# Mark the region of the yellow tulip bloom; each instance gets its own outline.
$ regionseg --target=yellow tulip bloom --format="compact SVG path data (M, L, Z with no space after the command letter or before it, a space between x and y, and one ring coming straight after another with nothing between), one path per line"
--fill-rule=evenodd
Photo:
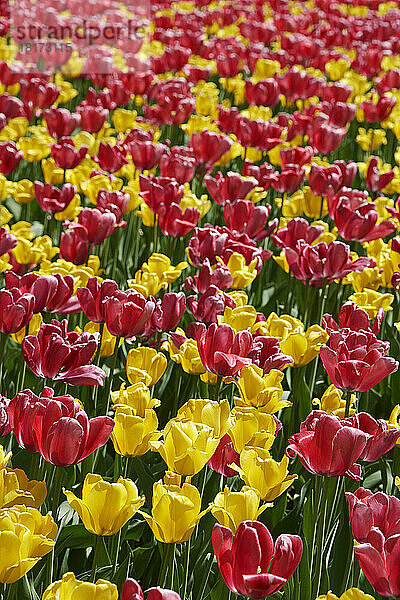
M20 469L14 469L2 468L0 471L0 509L8 508L17 505L23 505L35 508L39 508L43 503L47 494L46 482L33 480L29 481L24 471Z
M257 317L257 312L254 306L248 305L233 308L226 306L223 314L217 316L218 324L225 323L229 324L236 333L252 327L256 321Z
M15 187L13 191L13 196L16 202L20 204L27 204L31 202L35 196L34 186L33 182L27 179L22 179L16 183Z
M163 345L163 349L168 350L171 360L181 365L185 373L202 375L206 373L206 369L202 363L199 354L196 340L187 337L178 349L174 344L170 337ZM185 332L178 328L175 333L185 336Z
M236 406L231 412L233 424L228 433L232 440L236 452L240 453L247 445L262 444L262 448L270 448L275 440L276 424L275 420L273 416L253 407L247 406Z
M162 441L150 442L150 445L153 450L158 451L168 466L169 470L181 475L192 476L197 473L204 467L215 451L220 441L219 437L214 436L213 428L207 425L199 423L195 423L189 420L179 420L175 418L170 420L164 428Z
M120 390L111 393L112 401L114 405L124 405L133 409L136 415L144 417L146 409L152 409L160 405L160 401L151 396L149 388L142 382L139 382L126 388L126 383L121 384Z
M257 259L252 260L247 266L245 258L241 253L233 252L228 261L227 266L231 273L233 279L232 288L237 289L243 289L253 282L257 275L257 271L256 267L257 263ZM217 257L217 260L223 264L222 258Z
M43 516L37 509L22 505L0 510L0 582L9 584L21 579L39 560L53 549L58 528L53 519L50 515Z
M28 325L27 330L25 326L17 332L11 335L12 338L16 343L21 344L26 334L27 335L37 335L43 320L42 315L39 313L33 315Z
M102 536L114 535L134 516L144 503L144 499L138 495L138 489L133 481L120 477L116 483L109 483L103 480L101 476L96 474L88 474L85 478L82 491L82 499L77 498L73 492L64 490L68 503L79 515L85 527L90 532Z
M201 512L201 499L200 494L196 487L188 483L179 486L180 478L167 472L164 478L168 481L164 484L161 480L153 484L153 490L152 511L151 516L143 512L140 512L152 530L154 535L158 541L166 543L179 543L186 542L191 536L195 527L203 515L211 509L211 507Z
M144 347L135 348L130 350L127 357L126 370L128 379L132 385L141 381L149 387L155 384L161 378L165 371L167 366L167 360L164 354L161 353L152 348Z
M106 324L104 324L101 340L100 355L102 357L111 357L114 353L116 341L116 337L109 332ZM97 323L90 322L85 325L84 330L86 332L92 333L96 333L100 331L100 325L101 324Z
M63 575L62 579L51 584L45 591L41 600L118 600L118 589L116 585L105 580L100 579L93 583L77 580L74 573L69 572Z
M357 588L352 588L341 594L340 598L330 591L327 594L321 595L316 600L373 600L372 596L363 592Z
M208 399L190 399L179 409L176 418L179 420L189 420L196 423L204 424L213 429L213 435L219 438L223 437L227 432L231 425L230 418L230 406L227 398L219 402Z
M143 456L150 448L150 443L158 440L160 433L157 429L158 425L158 419L154 410L145 408L143 417L137 413L132 407L123 405L116 405L114 419L115 423L111 438L116 452L121 455L126 456Z
M380 308L385 312L392 310L391 305L394 299L393 295L389 293L381 293L375 290L365 289L364 291L355 293L349 296L348 300L353 302L358 306L366 311L370 319L375 319Z
M377 290L382 284L380 270L378 267L366 267L362 271L358 273L354 272L348 274L342 281L343 285L350 283L352 285L355 292L361 292L368 288L368 290Z
M241 522L247 520L255 521L264 510L272 505L267 503L260 507L260 498L257 492L252 488L245 486L238 492L232 492L225 486L224 490L217 494L212 505L211 513L221 525L229 528L234 534Z
M312 403L320 410L322 410L330 414L334 414L340 418L344 418L346 402L343 398L343 390L338 389L332 383L325 391L321 397L321 399L315 398ZM353 393L351 396L349 415L355 414L356 408L356 404L357 398Z
M268 450L257 448L244 448L240 454L240 468L235 465L231 467L237 470L246 485L256 490L259 494L261 499L267 501L272 501L282 494L292 483L297 477L297 475L288 475L288 469L289 460L285 455L282 459L280 463L273 460Z
M276 369L272 369L267 375L263 375L262 369L253 364L242 368L239 376L235 383L236 383L240 391L241 399L235 399L235 405L242 404L258 408L262 408L263 412L269 413L273 414L286 407L291 406L291 403L286 400L282 400L283 390L281 383L284 376L282 372Z

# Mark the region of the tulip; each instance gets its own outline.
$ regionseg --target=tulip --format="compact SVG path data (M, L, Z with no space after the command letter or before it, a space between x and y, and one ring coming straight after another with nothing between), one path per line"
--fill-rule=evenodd
M101 106L94 106L86 105L84 106L78 106L76 110L76 115L80 117L81 127L82 131L87 131L91 133L96 133L100 131L104 124L107 120L109 115L109 111Z
M272 415L253 407L251 407L238 403L231 412L232 425L228 432L235 449L239 454L247 446L258 447L262 447L268 450L272 445L278 430L278 425L279 421Z
M152 447L152 443L157 441L161 433L157 431L158 421L155 411L150 408L147 408L141 411L135 408L118 404L115 407L115 416L114 414L115 425L111 437L115 451L122 456L142 456Z
M32 103L33 107L42 109L50 107L56 100L60 94L60 91L55 84L35 76L34 78L21 79L20 84L20 95L25 105Z
M304 218L294 218L289 221L285 227L278 229L275 234L271 235L271 239L276 245L282 249L290 248L295 250L299 241L304 241L309 245L313 244L323 233L324 229L322 225L310 225Z
M198 298L194 295L187 297L187 305L195 320L204 323L216 323L218 319L218 315L224 314L226 307L234 305L234 302L231 297L221 291L214 285L210 285L208 289Z
M110 144L104 142L100 142L99 151L97 157L101 169L110 173L113 173L120 170L122 166L128 164L124 151L118 146L113 146Z
M369 101L365 101L360 103L359 107L364 111L365 120L368 122L381 122L388 118L393 109L397 102L395 97L384 94L378 98L378 102L376 103Z
M242 200L238 200L233 203L226 201L224 208L224 217L227 227L240 233L245 233L252 239L259 242L270 234L270 228L264 229L270 213L270 206L256 206L250 201Z
M200 133L193 133L193 134L190 140L190 146L193 150L195 157L201 162L211 166L219 160L230 148L233 142L226 136L205 130Z
M152 396L148 387L141 381L126 388L125 383L123 383L118 391L112 392L112 401L115 406L119 405L127 406L133 409L137 415L144 417L146 409L152 409L159 406L160 402L156 398Z
M96 351L99 340L99 334L90 334L85 332L80 334L74 331L67 331L67 320L59 321L53 320L49 323L42 323L37 336L30 335L26 336L22 343L22 354L28 366L36 376L63 381L71 385L103 385L105 378L105 372L98 367L89 363Z
M379 173L378 158L374 156L371 156L368 163L368 167L365 176L365 182L367 189L373 192L379 191L383 190L386 186L390 184L394 177L394 171L392 170L386 172L381 174Z
M55 162L56 166L64 170L73 169L79 165L85 157L88 150L87 146L83 145L78 149L75 148L72 138L66 137L61 139L58 143L51 145L51 155Z
M332 383L325 391L321 397L321 399L313 399L313 405L316 405L318 409L329 414L333 414L342 419L345 415L346 409L346 397L345 399L343 390L336 388ZM351 395L349 409L349 415L354 414L356 410L356 405L357 399L355 395Z
M243 367L236 382L240 392L242 401L245 405L260 408L264 411L270 414L276 413L283 408L291 405L291 403L282 399L283 393L281 382L283 378L283 373L273 368L267 375L263 375L263 370L253 364L248 366Z
M2 256L10 251L16 247L18 243L18 241L14 234L13 234L3 227L0 227L0 256Z
M236 374L242 367L251 363L251 359L247 358L252 346L252 335L247 331L241 331L235 335L233 330L230 326L225 324L219 325L213 323L207 330L204 324L200 324L196 330L196 338L200 357L203 364L207 370L220 376L231 376Z
M3 175L8 176L11 172L15 170L18 165L23 157L23 152L18 150L16 144L10 140L5 142L0 142L0 171Z
M9 408L10 424L19 444L30 452L38 451L45 460L57 466L66 466L80 462L97 449L105 444L109 438L115 422L106 416L89 419L86 413L70 395L55 397L52 388L45 387L38 398L29 388L19 393L10 401Z
M255 336L253 339L253 347L249 355L255 365L261 369L265 376L273 370L282 370L289 364L294 362L292 357L281 352L280 343L277 338L264 336ZM257 328L257 323L252 327Z
M232 492L225 486L224 490L217 494L212 504L211 513L221 525L228 528L235 534L240 524L244 521L250 521L257 520L257 517L271 505L266 504L260 507L260 499L258 494L254 489L245 486L239 492Z
M245 91L246 97L249 103L250 104L274 107L279 101L279 90L278 85L275 79L270 78L270 79L261 80L256 83L251 82L251 80L246 80Z
M115 281L109 279L103 280L100 284L95 276L89 279L85 287L81 287L77 289L77 296L82 309L88 319L96 323L105 323L105 307L104 303L107 298L112 296L114 292L118 290L118 287Z
M125 582L122 589L121 600L144 600L144 595L141 587L137 581L133 579L129 578ZM146 598L148 600L181 600L180 596L175 591L159 588L161 587L153 587L148 590Z
M129 209L130 199L129 194L121 191L109 191L100 189L97 196L97 208L103 213L110 212L114 214L118 223Z
M27 507L22 505L0 510L0 546L8 552L2 552L0 564L0 582L10 584L20 579L30 570L34 567L39 560L53 549L58 528L53 519L50 515L43 516L36 508Z
M77 580L74 573L68 572L63 575L62 579L51 584L44 592L42 600L59 600L63 599L78 600L118 600L118 590L116 585L105 580L100 579L93 583Z
M31 272L19 277L15 272L10 271L6 273L5 279L6 289L18 288L23 294L32 294L35 299L33 313L37 314L43 311L67 314L79 311L79 304L76 297L73 296L74 290L74 278L70 275L63 276L58 273L51 275L40 275L36 272Z
M161 352L157 352L154 348L141 347L139 348L134 348L129 351L126 364L127 376L131 384L135 384L139 382L143 382L149 387L153 386L163 375L167 367L167 359Z
M216 203L223 206L229 201L233 203L239 200L244 200L249 193L257 186L257 179L250 177L243 178L237 173L229 171L224 177L219 170L214 178L208 175L204 177L204 182L208 191Z
M51 107L50 109L44 111L44 117L48 129L51 136L55 138L70 137L80 124L81 120L79 114L75 112L71 113L68 109Z
M319 596L317 600L373 600L373 597L363 592L357 588L353 587L342 594L339 598L334 594L330 591L326 594Z
M61 234L60 253L60 258L61 258L76 265L81 265L85 264L88 255L89 245L86 229L80 225L74 223L74 227Z
M9 422L8 407L10 400L4 396L0 395L0 438L9 434L11 430L11 426Z
M226 477L232 477L236 475L236 471L228 466L232 464L239 466L239 453L236 452L229 434L225 434L221 439L214 453L207 463L208 466L214 471Z
M129 479L119 478L116 483L107 483L100 475L88 474L85 478L82 491L82 499L77 498L74 493L64 490L68 503L79 515L86 529L90 532L100 536L115 535L127 523L144 503L144 498L139 497L137 488L134 482Z
M235 534L229 529L218 524L214 525L212 533L212 542L219 569L224 580L229 589L235 593L254 598L261 598L272 595L283 587L296 569L300 561L303 547L301 539L296 535L283 534L278 537L275 543L267 527L258 521L244 521L239 526Z
M312 141L312 145L318 153L329 154L339 147L346 134L346 129L343 127L338 127L332 124L322 123L314 126L311 137Z
M342 172L338 165L334 164L328 167L313 164L311 167L310 172L308 177L311 190L316 195L325 195L331 189L335 194L342 184Z
M203 515L207 513L211 507L201 512L201 499L199 491L192 485L186 482L180 487L180 476L173 473L167 472L164 478L166 483L161 480L154 483L153 488L152 511L151 516L143 512L140 512L152 530L154 535L158 541L165 543L182 543L189 540L195 527Z
M35 300L34 296L29 293L22 293L17 287L13 287L8 290L0 290L0 331L5 334L15 333L28 324L33 315Z
M130 154L131 152L132 159L136 169L144 170L150 170L160 163L160 161L163 155L167 150L167 146L163 144L156 144L151 141L140 141L138 140L128 145Z
M0 471L0 509L23 505L38 509L43 503L47 494L46 482L33 480L29 481L24 471L20 469L14 469L2 468Z
M74 197L76 192L76 187L68 183L64 184L60 189L47 183L45 184L39 181L34 181L35 196L41 209L50 214L52 214L64 211L70 204Z
M117 220L114 213L107 211L102 212L96 208L83 208L83 210L79 213L78 220L79 225L85 229L86 237L90 244L100 244L113 233L117 224Z
M197 225L201 215L197 207L188 207L183 210L178 204L172 203L170 206L161 208L158 214L158 221L161 232L165 235L177 238L183 237L186 235Z
M183 184L192 180L195 173L196 164L196 160L190 148L188 147L174 146L168 150L165 150L161 156L159 161L160 173L162 177L166 177L175 178L179 184Z
M107 328L114 335L118 337L130 338L144 333L146 324L150 319L153 313L155 305L154 301L145 299L141 294L131 290L124 292L117 289L111 297L106 298L104 305Z

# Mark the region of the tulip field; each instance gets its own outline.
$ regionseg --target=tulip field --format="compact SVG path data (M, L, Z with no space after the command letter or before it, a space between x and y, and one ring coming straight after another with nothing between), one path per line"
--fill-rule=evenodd
M269 598L276 600L400 600L400 109L400 0L355 0L0 0L0 600L222 600Z

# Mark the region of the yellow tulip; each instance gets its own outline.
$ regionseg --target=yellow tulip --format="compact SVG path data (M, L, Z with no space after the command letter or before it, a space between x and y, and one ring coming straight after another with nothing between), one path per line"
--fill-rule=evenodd
M10 452L6 453L4 448L0 443L0 469L3 469L7 464L10 460L12 456L12 452Z
M275 420L272 415L262 412L258 409L248 406L235 406L231 413L233 424L228 433L232 440L236 452L240 453L247 445L261 444L265 448L270 448L275 440L276 424Z
M227 398L219 402L208 399L190 399L179 409L176 418L179 420L189 420L193 422L203 424L213 429L213 435L218 438L222 438L231 426L230 417L230 406Z
M313 405L317 406L319 410L323 410L329 414L334 414L340 418L344 418L346 402L343 398L343 390L338 389L332 383L324 392L320 400L317 398L313 399ZM355 409L357 398L353 393L351 396L349 415L355 414L356 408Z
M389 429L398 428L400 427L400 406L398 403L392 410L390 415L388 421L387 421ZM396 446L400 447L400 439L398 439L396 443Z
M25 159L29 162L37 162L44 159L50 155L50 144L48 140L44 138L36 137L33 136L29 137L20 138L18 142L18 147L23 153Z
M237 289L243 289L253 282L257 275L257 271L256 267L257 263L257 259L252 260L247 266L245 257L241 254L236 252L233 252L228 261L227 266L231 273L233 279L232 288ZM223 264L222 258L217 257L217 260Z
M267 508L273 505L267 504L260 507L260 498L257 492L252 488L245 486L238 492L232 492L225 486L224 490L217 494L212 505L211 513L221 525L229 528L234 534L241 522L247 520L254 521Z
M211 509L211 507L201 512L201 499L199 491L193 485L186 483L180 486L180 478L175 475L167 472L164 478L166 483L161 480L155 483L153 487L152 512L150 516L142 511L141 513L152 530L154 535L158 541L166 543L179 543L186 542L191 536L195 527L203 515Z
M85 478L82 491L82 499L78 499L72 491L63 490L69 504L79 515L85 527L90 532L102 536L114 535L134 516L144 503L144 498L139 497L137 487L133 481L120 477L116 483L108 483L98 474L88 474Z
M77 218L82 209L80 198L79 194L75 194L74 198L72 200L69 204L65 209L65 210L54 213L54 218L58 221L70 220L73 221Z
M329 337L325 330L318 325L312 325L305 331L303 323L299 320L289 315L281 315L279 318L274 312L269 315L266 321L261 321L255 325L259 335L264 335L278 338L282 352L290 356L294 359L294 366L299 367L307 364L317 356L322 345L326 343Z
M45 182L54 185L62 184L64 180L64 170L56 166L54 159L50 157L50 158L41 160L41 164L45 181Z
M65 260L61 259L51 262L48 260L43 260L40 265L39 274L50 274L59 273L64 276L68 274L72 275L74 278L74 295L78 287L86 287L88 280L99 275L101 271L100 266L100 261L99 257L95 255L91 255L86 265L75 265Z
M97 174L84 180L80 182L80 186L81 190L87 197L92 204L97 205L97 197L100 190L110 191L109 192L121 190L123 184L123 180L119 178L114 177L110 179L107 175Z
M118 133L124 133L136 127L137 111L118 108L113 111L113 123Z
M357 588L352 588L341 594L340 598L330 591L327 594L321 595L316 600L373 600L372 596L363 592Z
M114 405L124 405L134 409L135 414L144 417L146 409L152 409L160 405L160 401L151 396L149 388L142 382L140 382L126 388L126 383L121 384L120 390L111 393L112 401Z
M0 471L0 509L7 508L18 505L23 505L31 507L38 508L42 505L46 497L47 493L46 482L33 480L29 481L24 471L20 469L14 469L2 468Z
M69 572L63 575L62 579L51 584L45 591L41 600L118 600L118 589L116 585L105 580L100 579L93 583L77 580L74 573Z
M116 337L111 334L108 330L106 324L104 324L101 340L100 355L102 357L111 357L114 353L116 341ZM100 325L101 324L97 323L90 322L85 325L84 330L86 332L92 333L96 333L100 331Z
M345 285L350 283L352 285L355 292L361 292L368 288L368 290L376 290L382 285L380 271L379 267L366 267L359 273L353 272L349 274L342 280L342 284Z
M194 422L187 420L179 420L175 418L170 420L164 428L162 441L151 442L150 445L153 450L158 451L168 466L169 470L181 475L192 476L197 473L204 467L215 451L219 443L220 438L214 436L213 428L203 424Z
M50 515L43 516L37 509L22 505L0 510L0 583L13 583L23 577L39 560L53 549L58 528L53 519Z
M39 314L34 314L28 325L27 329L24 327L14 334L10 334L12 338L16 343L21 344L26 334L27 335L37 335L41 324L43 320L42 316L39 312Z
M393 295L389 293L381 293L374 290L366 289L363 291L352 294L348 299L353 302L358 306L366 311L370 319L374 319L377 315L378 311L382 308L384 312L392 310L391 305L394 299Z
M342 58L336 60L332 59L325 64L325 70L329 77L331 81L337 81L343 78L344 74L350 69L351 64L349 60Z
M263 375L262 369L253 364L242 368L236 383L240 391L241 399L235 399L235 405L242 404L258 408L262 408L263 412L273 414L286 407L291 406L291 403L282 399L283 393L281 382L284 376L282 372L276 369L272 369L267 375Z
M163 345L163 349L168 350L171 360L181 365L183 369L186 373L200 375L206 373L206 369L202 363L199 354L196 340L190 338L186 338L185 333L184 331L178 328L175 333L182 335L187 339L177 349L170 337Z
M254 306L248 305L233 308L226 306L223 314L218 316L218 324L225 323L229 324L236 333L252 327L256 321L257 317L257 312Z
M189 265L185 262L181 262L175 266L172 265L170 259L165 255L158 253L153 253L148 260L135 275L134 279L128 280L128 286L141 292L140 286L146 290L145 296L156 295L161 289L165 289L179 277L184 269Z
M382 129L367 129L359 127L358 131L358 135L356 137L356 141L359 145L365 152L369 152L377 150L382 144L385 145L387 144L386 132Z
M13 193L13 196L16 202L20 204L27 204L31 202L35 196L34 186L33 182L27 179L22 179L16 183Z
M374 258L380 271L380 279L382 287L390 288L392 287L391 280L394 272L400 271L400 254L392 250L390 241L386 244L382 239L378 239L365 244L368 256Z
M285 455L282 459L280 463L275 461L267 450L260 448L244 448L240 454L240 467L233 465L234 470L237 470L246 485L256 490L259 494L261 499L267 501L272 501L282 494L292 483L297 477L297 475L288 475L288 469L289 460Z
M128 379L132 385L141 381L149 387L153 386L161 378L165 371L167 366L167 360L164 354L148 347L140 347L135 349L130 350L127 357L126 370Z
M143 417L137 413L132 407L123 405L116 405L114 419L115 423L111 438L116 452L121 455L126 456L140 456L145 454L150 448L150 443L157 441L161 433L157 431L158 423L157 415L153 409L145 409Z

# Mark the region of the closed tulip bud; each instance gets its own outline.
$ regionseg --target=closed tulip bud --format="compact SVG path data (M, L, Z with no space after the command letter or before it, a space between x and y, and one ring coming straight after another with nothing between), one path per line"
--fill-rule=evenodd
M3 175L8 176L18 166L20 162L23 157L23 152L18 150L16 145L13 141L0 142L0 171Z
M0 509L9 508L13 506L22 505L35 508L39 508L43 503L47 494L46 482L33 480L29 481L24 471L20 469L14 469L2 468L0 471Z
M52 107L44 112L44 118L50 134L53 138L59 138L71 136L80 123L80 115L75 112L71 113L68 109Z
M111 438L116 452L123 456L142 456L152 447L152 443L157 442L161 432L157 431L158 423L157 415L153 409L145 408L143 416L137 413L135 409L129 406L120 405L116 405L114 419L115 423Z
M113 405L123 405L134 409L135 414L144 417L146 409L152 409L160 405L159 401L151 395L149 388L142 382L138 382L126 388L125 383L121 384L120 390L111 393Z
M268 375L263 375L262 369L253 364L242 368L240 375L236 382L240 392L241 400L244 405L260 408L265 412L272 414L277 412L283 408L291 406L291 403L283 399L283 389L281 383L284 376L282 372L275 369L271 370ZM234 401L238 404L238 399Z
M131 290L124 292L117 289L110 298L106 298L104 303L106 322L109 331L114 335L120 337L131 338L139 334L140 335L144 333L146 324L150 319L155 307L154 301L145 299L141 294Z
M313 405L317 406L318 409L324 411L328 414L333 414L341 418L344 418L346 406L346 400L343 396L343 390L337 388L332 384L325 391L319 400L317 398L313 400ZM350 402L349 415L355 414L356 409L355 407L357 399L352 393Z
M81 265L85 264L87 258L89 247L89 242L87 237L87 233L85 228L77 224L72 228L61 234L61 240L59 253L61 258L76 265Z
M75 598L81 600L118 600L118 589L116 585L105 580L100 579L95 583L77 580L74 574L70 572L63 575L62 579L51 584L45 591L41 600L58 600L67 599L75 600Z
M35 299L33 295L29 293L22 293L18 288L14 287L8 290L0 290L0 331L5 334L15 333L27 325L32 317L35 303Z
M285 455L280 462L275 461L267 450L262 448L252 448L244 448L240 454L240 468L235 467L246 485L257 491L261 499L267 501L273 501L289 488L298 475L288 475L288 468L289 460Z
M212 504L211 513L222 526L229 528L234 534L242 521L254 520L272 504L266 504L260 507L260 498L257 492L252 488L245 486L238 492L232 492L225 486L224 490L217 494Z
M43 516L37 509L22 505L0 510L0 546L8 551L2 553L0 564L0 582L10 584L22 578L42 557L51 552L54 546L58 528L53 519L50 515Z
M213 428L207 425L186 420L179 420L175 418L170 420L164 428L162 441L153 442L150 444L153 450L158 451L168 466L169 470L181 475L192 476L200 471L211 457L215 451L219 442L219 438L214 436Z
M137 487L133 481L120 477L116 483L109 483L103 480L101 476L96 474L88 474L85 478L82 491L82 499L77 498L72 492L64 490L68 503L79 515L86 529L93 534L104 536L113 535L119 531L144 503L144 498L139 497Z
M153 488L152 511L151 516L141 511L141 513L152 530L154 535L158 541L165 543L182 543L189 540L195 527L203 515L212 509L211 507L201 512L201 499L200 494L196 487L188 483L180 484L180 477L175 474L167 472L164 478L166 483L161 480L154 483Z
M219 402L208 399L193 399L187 401L178 411L176 419L181 420L189 420L195 423L203 424L212 428L214 437L220 438L227 432L231 425L230 418L230 406L228 400L223 400Z
M126 368L128 380L133 384L140 382L144 383L149 387L155 384L161 378L165 371L167 366L167 360L164 354L161 353L152 348L144 347L140 347L129 351L127 358Z

